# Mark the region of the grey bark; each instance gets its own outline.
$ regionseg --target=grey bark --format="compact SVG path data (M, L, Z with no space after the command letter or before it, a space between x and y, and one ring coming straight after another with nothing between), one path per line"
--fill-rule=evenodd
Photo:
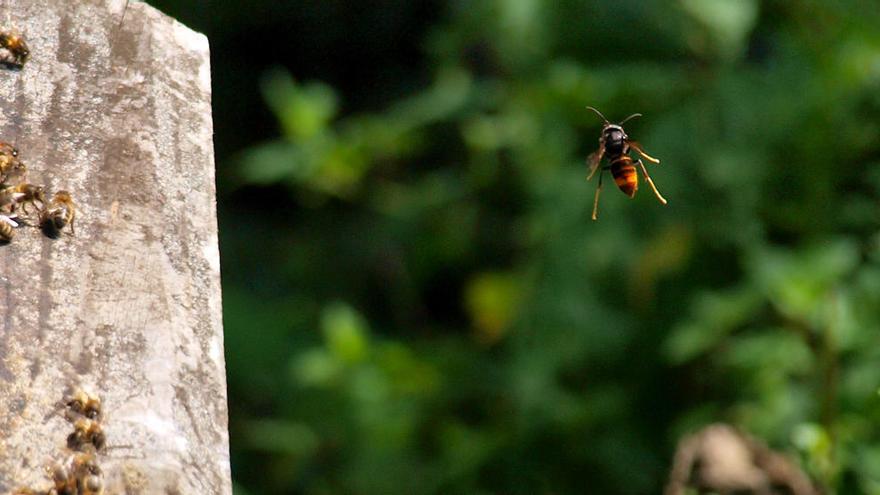
M65 391L79 386L102 397L108 448L99 458L108 493L226 494L231 492L215 195L208 40L141 2L131 2L121 25L124 0L4 0L4 20L25 34L33 55L21 72L0 70L0 139L15 143L29 169L30 182L70 191L79 207L75 235L49 240L36 229L20 228L14 241L0 250L0 493L22 486L47 487L44 466L67 455L65 439L72 429L55 407Z

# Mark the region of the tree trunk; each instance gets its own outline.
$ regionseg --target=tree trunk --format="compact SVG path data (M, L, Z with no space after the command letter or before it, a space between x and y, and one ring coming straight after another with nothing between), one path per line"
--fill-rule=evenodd
M24 486L45 490L50 484L44 467L72 455L65 442L73 428L56 406L66 392L80 387L102 398L107 446L97 457L108 493L226 494L231 492L215 195L208 40L141 2L131 2L122 18L125 0L4 0L7 23L25 34L32 56L20 72L0 68L0 140L14 143L29 171L29 183L44 184L49 192L67 189L78 206L75 234L49 239L36 228L18 227L14 240L0 250L0 493Z

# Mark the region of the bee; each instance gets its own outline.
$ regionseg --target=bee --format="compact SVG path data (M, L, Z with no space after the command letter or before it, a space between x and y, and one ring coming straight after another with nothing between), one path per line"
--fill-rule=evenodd
M47 468L47 472L53 483L53 487L48 493L52 495L77 495L77 481L76 476L71 473L70 469L61 463L56 462Z
M7 187L0 189L0 211L12 212L15 207L17 202L23 198L24 194L16 191L14 187Z
M19 157L18 156L18 150L12 145L8 143L4 142L0 142L0 156L15 158Z
M65 415L69 421L74 422L80 417L84 417L91 420L100 420L102 415L101 401L99 397L90 394L81 390L77 390L64 400L64 405L67 409Z
M633 118L642 116L638 113L631 115L618 124L612 124L596 109L592 107L587 107L598 115L605 122L599 140L599 149L590 155L587 160L590 172L587 180L591 179L598 169L603 157L607 158L609 165L602 167L600 172L598 185L595 196L592 214L592 219L597 220L598 202L602 187L602 177L605 170L610 170L619 189L630 197L634 196L638 188L638 177L635 164L640 167L646 181L652 189L658 200L666 206L667 202L658 191L640 158L635 163L628 154L631 148L648 161L659 164L660 160L649 156L642 148L638 142L630 140L621 125Z
M98 465L98 461L94 454L90 453L81 453L73 456L70 462L70 472L77 478L82 478L89 475L97 476L101 476L101 469Z
M101 451L106 444L106 437L100 424L96 421L84 418L80 418L75 421L74 426L74 432L69 435L67 439L67 445L71 450L78 451L83 451L92 448L97 451Z
M57 191L47 206L40 211L40 225L44 234L53 239L59 237L61 230L69 225L72 234L75 234L74 225L76 208L69 192L65 191Z
M30 204L35 206L39 202L40 206L37 209L43 209L46 203L45 196L44 187L26 183L22 183L12 188L13 192L21 195L14 201L12 209L14 211L17 205L22 205L22 211L26 214L28 214L27 207Z
M76 454L71 462L71 471L76 481L76 487L80 495L98 495L103 493L103 489L102 472L93 454Z
M75 455L74 455L70 463L71 467L70 471L72 472L74 476L79 478L88 475L94 475L98 476L102 475L102 471L98 465L97 460L95 455L91 453L80 453Z
M16 216L0 215L0 243L7 244L12 241L15 234L15 230L14 229L18 227L18 223L12 219Z
M23 179L26 174L26 166L18 159L18 151L15 147L8 143L0 142L0 184L8 183Z
M26 180L27 176L27 168L25 164L17 159L8 164L8 167L4 170L0 170L0 185L6 185L17 184Z
M0 63L9 68L18 69L22 68L29 58L30 52L26 42L22 34L13 30L7 31L0 31Z

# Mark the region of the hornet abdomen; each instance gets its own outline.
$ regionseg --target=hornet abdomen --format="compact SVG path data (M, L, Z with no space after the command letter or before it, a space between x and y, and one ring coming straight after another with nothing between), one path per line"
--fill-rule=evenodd
M638 177L636 169L632 160L628 155L621 155L612 161L611 166L611 172L619 189L624 193L630 197L634 196L638 188Z

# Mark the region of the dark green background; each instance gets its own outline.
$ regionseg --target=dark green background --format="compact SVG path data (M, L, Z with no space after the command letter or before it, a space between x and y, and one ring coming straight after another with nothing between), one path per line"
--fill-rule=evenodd
M466 493L471 494L660 493L678 437L711 421L729 421L793 456L828 493L880 493L880 214L880 7L875 1L757 0L606 1L538 0L441 1L151 1L211 40L232 458L236 493L367 494ZM585 106L598 106L612 121L642 111L626 130L664 163L649 170L670 205L661 206L646 187L631 201L606 181L598 223L589 220L596 180L587 184L584 158L595 149L601 123Z

